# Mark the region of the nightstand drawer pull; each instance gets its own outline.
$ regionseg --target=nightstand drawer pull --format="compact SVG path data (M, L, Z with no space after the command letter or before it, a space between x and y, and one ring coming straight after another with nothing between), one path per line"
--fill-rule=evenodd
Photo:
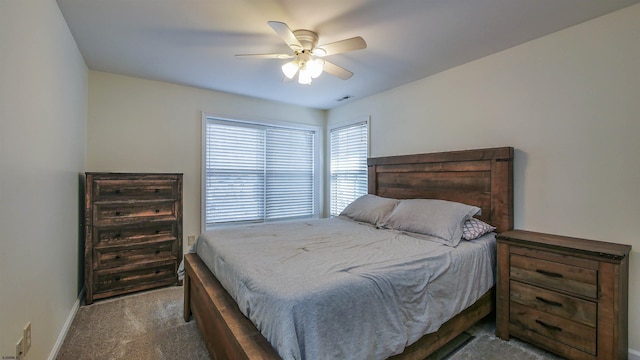
M160 189L154 189L156 190L153 192L158 193L160 192Z
M544 327L550 330L558 331L562 331L562 328L552 325L546 323L537 319L536 318L535 322Z
M561 278L564 276L561 274L556 273L543 270L539 269L537 269L536 272L550 277Z
M117 189L113 192L116 194L120 194L121 192L121 190L119 189Z
M120 281L121 279L121 277L119 276L117 276L113 279L116 281Z
M158 250L155 251L155 254L159 254L160 252L159 248Z
M120 216L121 214L121 212L120 211L116 211L115 214L115 216Z
M554 301L548 300L538 296L536 296L536 299L539 301L552 306L562 307L563 306L562 303L561 303Z
M121 237L121 233L115 233L114 236L114 238L120 238Z
M159 230L155 230L155 234L160 234L161 231Z
M159 213L161 211L159 209L155 209L155 213Z
M121 258L120 255L116 255L115 258L116 259L120 259Z

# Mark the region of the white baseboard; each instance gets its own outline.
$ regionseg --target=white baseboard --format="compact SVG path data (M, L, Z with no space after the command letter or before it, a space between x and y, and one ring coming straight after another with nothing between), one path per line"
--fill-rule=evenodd
M69 315L66 320L54 346L47 360L55 360L62 345L65 339L71 325L79 309L82 300L84 296L85 289L83 287L80 293L71 310Z
M629 360L640 360L640 351L632 349L629 349Z

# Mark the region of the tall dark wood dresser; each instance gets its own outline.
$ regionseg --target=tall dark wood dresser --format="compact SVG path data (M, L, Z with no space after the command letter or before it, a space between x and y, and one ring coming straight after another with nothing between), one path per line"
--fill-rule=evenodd
M496 335L505 340L513 336L529 342L569 359L628 359L628 286L630 245L626 245L518 230L501 233L497 238L498 245L498 265Z
M177 284L177 269L182 257L182 193L183 175L178 173L119 173L89 172L86 175L85 192L85 276L86 304L91 304L95 300L142 290Z

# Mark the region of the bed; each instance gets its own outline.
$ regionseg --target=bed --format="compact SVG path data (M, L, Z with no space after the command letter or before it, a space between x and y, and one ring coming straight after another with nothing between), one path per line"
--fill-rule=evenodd
M400 199L439 199L458 202L476 206L481 209L479 219L495 226L498 233L513 228L513 149L509 147L497 148L375 158L369 159L369 193L387 198ZM184 319L190 321L192 314L213 359L277 359L281 358L251 320L244 316L236 303L197 253L185 255L184 302ZM390 357L394 359L423 359L492 311L494 304L493 288L480 295L479 299L456 314L452 314L436 331L428 333L406 347L402 353ZM221 277L222 282L229 281Z

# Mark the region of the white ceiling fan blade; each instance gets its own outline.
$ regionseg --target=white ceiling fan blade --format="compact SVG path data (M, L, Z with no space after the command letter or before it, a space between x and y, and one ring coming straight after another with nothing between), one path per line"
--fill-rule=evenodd
M283 40L292 50L297 51L302 51L303 47L291 30L285 23L276 21L268 21L268 23L272 28Z
M295 57L294 55L286 54L237 54L234 56L241 58L253 58L272 59L290 59Z
M324 60L324 64L323 71L330 74L340 78L344 80L346 80L352 77L353 73L335 64L328 61Z
M313 54L317 56L326 56L357 50L364 49L368 46L365 41L362 37L355 37L335 42L319 46L313 49Z

